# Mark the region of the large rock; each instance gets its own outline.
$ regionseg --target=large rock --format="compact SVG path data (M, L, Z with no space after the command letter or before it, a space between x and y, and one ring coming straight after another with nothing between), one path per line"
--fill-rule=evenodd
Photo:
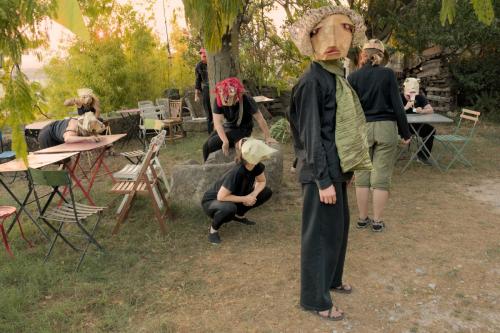
M177 203L186 204L199 205L204 194L210 186L228 170L235 165L234 158L234 149L230 149L229 157L224 156L221 150L215 152L210 154L205 164L199 164L195 161L189 161L183 164L175 165L172 170L172 180L170 196L170 200ZM267 184L275 193L279 191L281 186L283 165L283 155L279 144L271 145L279 151L269 160L264 161Z

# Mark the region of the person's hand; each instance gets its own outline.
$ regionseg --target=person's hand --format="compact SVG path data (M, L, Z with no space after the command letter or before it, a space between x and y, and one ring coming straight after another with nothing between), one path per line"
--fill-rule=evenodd
M270 136L265 139L265 143L269 145L270 144L274 144L278 143L277 140L276 140Z
M222 150L224 155L227 156L228 156L229 152L229 143L226 139L226 141L223 141Z
M415 110L416 113L423 113L423 109L421 107L417 107Z
M195 90L195 92L194 101L197 102L200 100L199 95L200 94L199 90Z
M243 205L247 206L251 206L255 205L255 204L257 200L256 196L252 195L254 194L250 194L243 197Z
M89 136L88 139L89 142L98 142L100 141L100 137L96 136Z
M319 189L320 202L327 204L335 204L336 202L336 193L335 189L333 185L330 185L330 186L322 190L323 189Z
M409 139L402 139L401 142L403 145L408 145L410 143L411 139L412 138L407 138Z
M407 102L405 106L405 109L413 108L414 104L414 101L411 101L411 100Z

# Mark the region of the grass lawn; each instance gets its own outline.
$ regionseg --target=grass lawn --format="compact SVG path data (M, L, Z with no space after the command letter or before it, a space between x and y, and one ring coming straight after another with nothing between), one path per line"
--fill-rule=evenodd
M119 197L108 193L110 181L103 177L94 188L93 196L99 204L109 206L96 237L108 251L102 255L93 249L88 254L79 273L72 273L79 256L61 242L48 262L42 263L48 243L28 220L24 219L25 233L37 245L29 250L16 229L9 235L16 259L9 258L4 250L0 248L0 332L351 332L500 332L500 324L500 207L500 125L482 124L466 154L473 163L472 169L456 165L447 173L415 163L401 176L402 161L398 162L393 180L393 189L385 218L387 230L381 233L355 229L357 211L353 189L349 190L352 223L344 279L354 286L352 295L334 295L334 300L347 314L343 322L327 322L299 308L301 192L294 175L288 172L293 159L291 144L283 145L285 159L282 190L266 204L248 215L258 222L254 227L233 223L221 227L222 245L214 246L206 241L209 222L198 205L172 206L173 218L167 221L168 233L162 238L149 201L140 199L136 202L128 219L117 236L111 236ZM190 159L201 160L201 147L206 135L198 134L168 145L160 155L168 174L174 164ZM108 162L116 168L126 163L122 157L108 157ZM24 193L26 182L17 179L12 188L18 193ZM12 203L2 187L0 194L0 204Z

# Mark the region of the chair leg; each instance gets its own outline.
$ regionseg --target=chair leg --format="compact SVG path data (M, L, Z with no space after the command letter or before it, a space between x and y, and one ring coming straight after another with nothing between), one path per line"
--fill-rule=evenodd
M133 200L136 194L137 193L133 192L129 194L128 193L128 198L124 204L120 214L118 217L117 222L115 226L112 231L112 235L117 234L121 225L127 216Z
M93 236L101 219L101 213L99 213L96 222L92 228L89 234L90 238L87 239L87 243L80 258L76 268L75 267L75 271L76 273L79 269L85 257L89 247L90 243L92 243L98 247L98 249L104 252L104 248L98 244L94 237Z
M32 248L33 246L33 244L25 237L21 224L19 220L19 219L18 215L16 219L17 221L17 223L19 227L21 233L21 237L27 242L29 247Z
M51 254L57 239L59 236L61 232L62 228L64 224L64 222L61 222L59 227L57 230L56 235L55 235L53 240L52 241L48 251L44 259L44 263L47 261Z
M3 222L3 220L0 224L0 231L2 235L2 239L5 247L7 251L11 257L15 257L14 256L11 250L9 245L7 236L4 229Z

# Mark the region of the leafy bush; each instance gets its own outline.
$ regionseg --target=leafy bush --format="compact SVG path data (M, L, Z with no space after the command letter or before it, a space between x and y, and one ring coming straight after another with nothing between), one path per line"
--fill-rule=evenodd
M291 137L291 133L290 126L289 122L284 118L281 118L271 126L270 131L271 136L278 141L282 143L285 143L289 141Z

